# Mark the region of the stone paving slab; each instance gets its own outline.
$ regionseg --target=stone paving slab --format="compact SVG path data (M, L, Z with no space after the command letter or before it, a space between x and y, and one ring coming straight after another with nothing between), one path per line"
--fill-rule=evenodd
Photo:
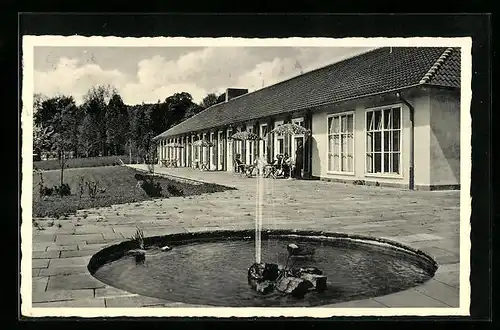
M438 307L449 308L450 306L444 303L425 294L420 292L415 289L411 289L404 291L380 297L376 297L372 299L388 307L408 308L419 307L425 307L429 308L434 307Z
M69 290L53 291L49 291L41 293L32 298L34 303L47 302L62 301L83 299L94 298L94 289L83 289L81 290L75 290L67 291Z
M161 301L114 288L97 280L88 273L87 264L93 254L105 247L125 240L132 236L139 226L147 236L211 230L237 230L254 228L255 196L255 180L227 173L194 171L187 169L160 169L163 173L231 186L237 190L179 198L161 199L79 211L65 219L40 219L36 220L47 230L33 231L33 307L117 307L130 306L179 307L202 307L182 303ZM344 232L388 238L423 250L435 258L440 265L433 279L421 286L386 296L337 304L332 307L441 307L458 306L459 254L459 191L440 192L407 191L395 188L367 187L315 181L279 180L266 180L265 204L263 208L264 222L263 227L270 229L296 229Z
M141 296L137 295L133 296L129 296L113 297L105 298L106 307L146 307L154 305L162 305L166 303L166 301L161 299Z
M83 274L61 275L50 276L47 288L47 291L54 290L68 290L89 289L93 289L102 287L106 286L104 284L96 279L89 273Z
M453 287L435 280L431 279L426 283L422 285L415 288L415 290L442 302L451 307L459 307L459 292Z
M33 308L53 308L57 307L70 308L102 308L106 307L104 298L90 298L86 299L80 299L74 300L58 301L50 302L34 303L32 304Z
M87 268L82 265L75 265L71 266L61 266L51 267L44 269L39 269L38 277L39 276L45 276L66 275L83 274L87 274L88 272Z
M340 303L333 305L326 306L326 307L331 308L331 307L340 308L387 308L387 306L373 299L367 299L363 300L357 300Z

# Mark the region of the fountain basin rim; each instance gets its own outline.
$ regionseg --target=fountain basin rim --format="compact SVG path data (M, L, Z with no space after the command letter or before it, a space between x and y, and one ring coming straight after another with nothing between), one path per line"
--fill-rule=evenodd
M283 229L279 230L263 230L261 234L263 239L276 237L285 238L302 238L315 241L332 241L337 240L355 242L356 244L377 246L404 252L422 259L432 268L434 273L437 270L438 264L434 258L423 251L389 239L365 235L320 231L313 231L289 229ZM203 231L171 234L165 235L144 237L145 250L152 247L161 247L167 245L173 247L186 244L200 242L210 242L226 240L234 240L251 239L255 237L255 232L252 228L247 230L229 230ZM88 271L93 274L102 266L107 263L120 259L130 250L136 248L133 241L128 240L105 247L92 256L87 266Z

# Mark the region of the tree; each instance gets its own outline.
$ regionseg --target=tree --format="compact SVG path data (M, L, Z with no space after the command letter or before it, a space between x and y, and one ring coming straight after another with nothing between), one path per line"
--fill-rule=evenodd
M52 127L43 127L39 125L34 126L33 148L34 154L36 154L39 161L43 152L51 149L51 141L53 132Z
M105 86L99 85L91 88L84 96L84 103L82 107L85 112L85 116L88 117L88 121L97 128L94 135L87 134L92 141L87 141L87 144L92 145L98 144L100 147L100 153L105 157L107 153L106 118L107 104L112 95L117 94L116 89L109 85Z
M214 93L210 93L206 96L205 96L200 104L201 107L205 109L218 103L218 98L216 94Z
M129 137L129 118L127 108L122 99L118 94L114 94L109 101L105 117L106 131L106 135L108 147L112 154L118 155L123 153Z
M39 128L35 131L37 132L38 146L43 145L49 145L50 149L57 153L61 170L60 175L60 187L59 189L61 196L64 192L63 186L64 180L64 169L66 165L67 151L72 148L74 128L77 124L75 123L76 119L75 114L77 110L73 97L69 96L59 96L43 101L39 112L45 114L44 122L40 123Z

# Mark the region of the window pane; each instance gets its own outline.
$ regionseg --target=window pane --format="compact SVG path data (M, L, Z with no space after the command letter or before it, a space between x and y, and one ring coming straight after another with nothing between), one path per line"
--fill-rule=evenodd
M390 154L388 153L384 153L384 172L390 172L390 165L389 167L390 163Z
M354 172L353 167L353 156L354 155L350 154L347 156L348 162L348 166L347 171L350 172Z
M375 125L374 129L377 130L381 130L382 128L382 112L380 111L376 111L375 114L375 121L374 125Z
M380 152L381 150L382 144L382 140L381 142L382 137L381 132L374 132L374 151L376 152Z
M353 115L348 115L347 118L347 132L352 133L353 133Z
M372 124L373 116L373 112L369 111L371 112L367 112L366 123L367 130L369 131L373 130L373 122Z
M392 150L395 151L400 151L400 131L393 131L392 133L393 137L392 142Z
M369 153L373 151L373 134L375 133L369 132L367 133L366 144L366 151Z
M399 168L400 158L400 153L393 153L392 156L392 172L397 173L399 174L400 172Z
M334 156L334 169L332 170L336 171L339 171L339 155L337 154L335 155Z
M331 171L333 170L333 157L331 153L329 153L328 158L328 170Z
M391 109L388 109L384 110L384 128L387 129L391 128Z
M371 154L367 154L366 157L366 167L367 173L373 173L373 166L372 168L373 162L373 155Z
M339 131L339 119L340 121L339 117L334 117L333 122L333 131L334 133L338 133Z
M384 136L383 138L384 142L383 145L384 151L389 151L390 149L390 133L389 131L385 131L383 132Z
M329 117L328 120L328 134L334 133L333 132L333 117Z
M399 129L401 125L400 122L401 121L400 112L401 112L400 108L394 108L392 109L393 115L393 128L395 129Z
M334 151L334 137L335 136L331 135L329 137L329 147L328 151L331 155Z
M347 130L347 116L342 116L341 119L341 132L346 132Z
M382 166L381 161L381 153L375 153L374 156L374 173L380 173L382 168L380 167Z

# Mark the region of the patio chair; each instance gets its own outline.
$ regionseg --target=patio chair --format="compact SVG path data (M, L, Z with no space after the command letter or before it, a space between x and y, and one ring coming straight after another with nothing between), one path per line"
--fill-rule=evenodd
M209 171L209 166L208 162L202 162L200 166L200 170L203 171Z
M248 166L239 159L237 157L234 161L234 169L236 173L239 173L246 174L247 167Z

